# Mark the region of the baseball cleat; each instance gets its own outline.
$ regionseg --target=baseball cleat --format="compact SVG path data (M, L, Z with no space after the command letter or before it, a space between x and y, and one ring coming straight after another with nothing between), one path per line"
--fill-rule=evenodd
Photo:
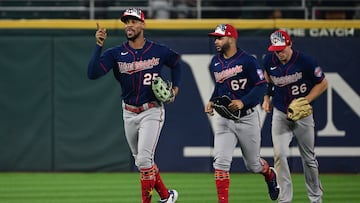
M160 200L160 203L175 203L177 201L178 197L178 192L176 190L172 189L170 190L169 191L169 195L168 199L162 200Z
M271 172L274 174L273 178L270 180L266 180L266 181L268 188L269 195L272 201L273 200L277 200L279 195L280 189L280 187L277 182L277 175L276 170L272 167L270 167Z

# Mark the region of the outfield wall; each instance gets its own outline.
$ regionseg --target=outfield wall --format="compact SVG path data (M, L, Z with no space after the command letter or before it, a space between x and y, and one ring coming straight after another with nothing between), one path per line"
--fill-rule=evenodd
M95 21L52 21L0 21L0 70L0 171L130 171L134 169L131 156L124 136L119 96L121 91L111 74L97 81L89 81L86 74L88 61L94 47ZM212 171L211 149L213 136L211 120L203 112L203 106L210 95L213 87L206 68L211 56L215 52L212 41L206 36L218 23L229 22L238 27L240 36L238 42L239 46L256 56L260 62L268 47L268 36L275 28L287 28L293 38L295 48L315 56L322 67L329 81L329 88L314 105L316 122L316 150L320 165L321 172L334 172L351 173L360 171L360 140L357 127L360 123L360 83L358 79L360 59L357 48L360 47L360 21L350 21L246 20L191 20L147 21L148 30L146 36L150 39L168 45L182 54L184 67L181 91L175 103L166 107L167 117L157 150L156 160L162 171L178 171L201 172ZM263 125L262 146L262 155L272 164L272 148L270 130L270 117L262 112ZM100 21L101 25L108 28L109 35L105 48L110 47L124 40L122 25L117 21ZM294 141L291 146L289 162L293 171L301 172L301 161ZM241 152L237 148L232 171L246 171L241 158Z

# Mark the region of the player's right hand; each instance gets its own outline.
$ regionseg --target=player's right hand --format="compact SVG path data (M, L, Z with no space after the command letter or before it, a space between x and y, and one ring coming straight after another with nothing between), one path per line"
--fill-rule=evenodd
M262 104L262 109L265 110L266 113L270 113L272 110L272 105L269 97L265 96L264 99L263 103Z
M205 111L208 115L213 116L214 115L213 106L213 102L208 102L206 106L205 107Z
M244 107L244 103L240 100L239 99L235 100L232 100L228 107L231 111L236 112L234 111L240 110Z
M100 26L98 22L96 22L97 28L96 34L95 35L96 39L96 43L100 46L102 47L106 38L107 38L106 28L104 28L100 27Z

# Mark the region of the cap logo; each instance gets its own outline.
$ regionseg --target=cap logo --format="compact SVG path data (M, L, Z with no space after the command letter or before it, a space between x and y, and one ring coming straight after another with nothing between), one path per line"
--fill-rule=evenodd
M216 27L214 32L208 33L208 36L217 37L227 37L238 38L238 34L236 30L232 25L228 24L218 24Z
M284 35L280 32L275 32L271 34L270 39L273 46L286 46L286 40Z
M141 18L142 14L142 11L140 9L134 8L130 8L128 9L124 12L123 16L132 16L136 17L140 19L143 19Z
M137 8L130 8L126 10L125 10L123 14L120 19L121 19L122 22L126 22L124 21L129 17L134 17L143 22L145 21L145 17L143 11L141 9Z
M216 31L214 32L222 35L226 35L225 31L226 33L226 25L225 24L221 24L217 26L215 30Z

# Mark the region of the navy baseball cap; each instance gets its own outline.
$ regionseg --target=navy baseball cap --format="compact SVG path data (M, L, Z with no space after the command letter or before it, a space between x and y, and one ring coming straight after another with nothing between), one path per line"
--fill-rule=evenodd
M121 21L124 22L128 19L131 18L139 20L143 22L145 21L145 16L143 11L139 8L130 8L126 10L125 10L122 15L121 17Z
M211 37L222 37L226 36L234 38L238 38L238 33L237 31L232 25L228 24L221 24L216 27L214 32L208 33L208 36Z
M290 46L291 39L289 35L286 31L282 30L277 30L271 34L270 37L271 45L268 47L268 51L281 51L285 49L289 44Z

